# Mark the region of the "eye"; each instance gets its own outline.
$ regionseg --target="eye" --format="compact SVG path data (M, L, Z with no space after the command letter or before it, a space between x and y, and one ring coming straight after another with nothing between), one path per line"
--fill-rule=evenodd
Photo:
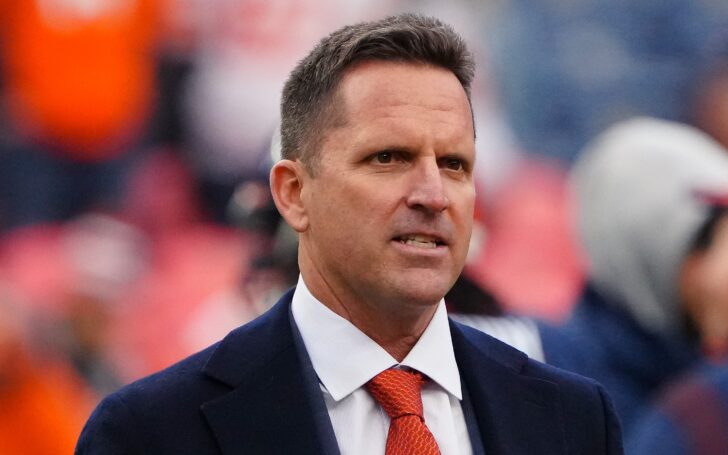
M442 162L442 166L450 170L456 171L460 171L464 170L464 164L462 160L457 158L445 158Z
M386 149L379 152L370 155L369 159L371 163L381 165L386 165L398 163L402 163L408 161L410 158L409 154L405 151Z
M380 152L375 155L375 157L376 161L381 164L387 164L392 162L393 157L393 153L391 152Z

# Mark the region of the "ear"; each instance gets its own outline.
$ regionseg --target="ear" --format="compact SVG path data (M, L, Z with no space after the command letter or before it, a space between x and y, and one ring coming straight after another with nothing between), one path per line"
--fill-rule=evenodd
M308 228L308 216L301 197L304 182L309 178L308 174L300 162L289 160L281 160L272 167L270 175L270 183L272 196L275 204L279 212L288 224L296 231L300 233L304 231Z

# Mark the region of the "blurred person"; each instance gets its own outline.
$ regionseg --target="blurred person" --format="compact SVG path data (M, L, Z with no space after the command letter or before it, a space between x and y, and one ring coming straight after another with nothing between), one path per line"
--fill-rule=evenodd
M137 230L142 239L137 254L145 269L138 279L124 290L120 305L123 309L114 321L111 339L127 353L117 356L117 360L122 363L126 382L154 372L206 346L232 329L252 318L255 314L239 291L239 277L247 273L249 252L253 250L252 239L237 230L213 222L205 217L194 174L176 151L164 147L150 152L129 177L129 189L120 214L121 220Z
M125 177L145 139L155 100L155 55L158 0L13 0L0 2L0 57L2 61L2 102L3 135L0 145L0 226L6 229L35 223L64 220L90 209L117 208Z
M120 375L108 355L108 333L114 319L107 307L113 303L101 300L96 296L76 294L67 296L69 309L63 320L65 336L61 343L64 353L76 371L96 393L100 397L107 395L123 385Z
M29 326L29 314L14 300L12 289L0 283L0 309L2 313L0 320L0 454L52 455L72 452L75 441L82 428L83 420L91 408L91 396L69 366L40 352Z
M48 344L46 354L71 366L74 371L99 398L120 387L123 375L117 353L123 345L112 337L118 317L126 311L123 295L135 286L145 271L144 238L137 229L115 217L99 213L87 213L64 223L43 224L16 229L0 237L0 275L19 297L26 311L43 315L47 323L42 340Z
M631 438L626 442L628 453L643 454L658 453L664 455L723 455L728 453L728 364L724 362L717 364L705 364L678 380L672 382L661 392L655 405L637 424Z
M127 311L123 297L128 290L134 287L147 270L145 237L137 228L115 217L98 213L87 213L64 224L59 241L65 265L68 269L66 288L58 293L63 312L61 319L63 331L59 346L77 372L95 392L98 397L102 397L122 386L122 371L114 354L118 347L111 335L120 313Z
M703 318L715 328L713 338L706 342L714 361L701 365L679 379L671 382L661 391L655 404L647 415L640 419L627 445L630 453L658 453L668 455L720 455L728 453L728 355L728 196L722 201L714 201L715 207L708 222L696 241L691 267L699 274L690 291L697 303L705 308L717 307L713 310L703 310L707 313Z
M474 134L469 89L473 74L472 59L462 39L438 20L414 15L402 15L343 27L322 40L293 70L284 89L281 109L283 157L271 170L271 189L278 210L299 236L300 277L296 289L289 292L264 316L230 333L224 340L166 370L135 383L106 398L91 417L78 443L77 453L511 453L622 453L619 427L606 394L595 382L539 363L483 333L448 320L442 299L462 270L470 239L475 193L472 171L475 159ZM407 406L395 396L404 392L412 406Z
M594 140L583 153L572 171L572 179L577 225L589 269L588 282L571 317L560 327L542 326L541 334L546 361L600 381L612 395L627 438L631 434L637 417L647 409L659 388L701 358L700 347L713 352L724 351L728 345L728 320L725 316L728 303L725 248L722 239L706 245L704 232L716 223L715 212L727 202L718 196L728 194L728 153L705 134L686 125L648 118L637 118L616 125Z
M246 268L248 241L239 232L206 221L200 209L193 176L176 154L165 148L150 152L129 175L129 187L120 212L87 212L64 222L39 224L15 229L0 236L0 274L23 296L25 305L52 318L58 340L52 347L57 357L70 360L101 396L128 382L157 370L197 350L251 318L245 300L237 299L231 309L237 311L235 319L229 316L236 311L229 311L221 328L202 309L206 304L232 294ZM203 346L200 334L208 334Z

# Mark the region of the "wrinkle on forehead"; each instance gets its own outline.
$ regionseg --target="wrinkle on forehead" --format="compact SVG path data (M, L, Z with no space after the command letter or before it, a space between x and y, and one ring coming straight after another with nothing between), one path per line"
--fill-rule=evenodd
M350 107L354 106L369 106L373 104L378 108L396 107L398 105L411 105L415 103L425 108L437 111L456 111L461 110L470 118L470 108L465 91L457 78L451 71L435 66L423 64L382 61L371 61L359 64L347 71L341 80L339 92L347 106L347 110L351 115L357 112ZM444 90L431 91L431 86L424 92L423 86L433 83ZM391 84L393 79L406 82L405 84ZM386 100L389 104L381 104Z

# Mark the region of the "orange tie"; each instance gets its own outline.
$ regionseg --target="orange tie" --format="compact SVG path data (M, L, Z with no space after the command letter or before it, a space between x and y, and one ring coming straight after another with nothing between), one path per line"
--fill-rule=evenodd
M380 373L367 383L366 387L370 393L380 404L391 419L386 445L386 455L439 455L440 452L434 437L427 427L424 421L420 389L425 380L421 373L395 369L389 369Z

